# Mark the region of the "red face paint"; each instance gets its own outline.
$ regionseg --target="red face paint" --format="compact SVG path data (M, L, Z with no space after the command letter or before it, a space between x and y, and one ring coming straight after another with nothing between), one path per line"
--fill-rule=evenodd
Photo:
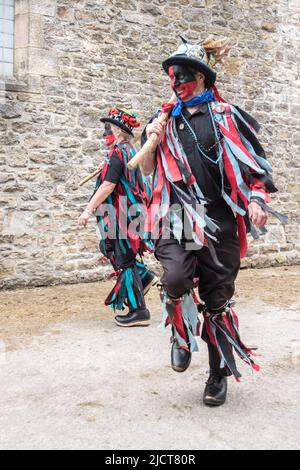
M197 86L197 82L195 81L192 82L184 83L177 86L176 86L175 90L177 95L179 96L182 101L184 101L192 95Z
M105 125L103 136L105 139L106 145L107 147L111 147L114 143L115 141L115 137L112 131L110 123L106 122Z
M107 135L105 138L107 148L108 147L112 146L114 144L115 140L115 136L113 134L109 134L111 135Z
M171 87L174 91L175 87L175 77L174 70L173 66L169 68L168 73L169 77L171 81Z
M197 86L197 82L195 79L195 75L188 69L183 66L176 65L169 68L168 74L170 78L171 82L171 86L174 91L179 98L184 101L192 95Z

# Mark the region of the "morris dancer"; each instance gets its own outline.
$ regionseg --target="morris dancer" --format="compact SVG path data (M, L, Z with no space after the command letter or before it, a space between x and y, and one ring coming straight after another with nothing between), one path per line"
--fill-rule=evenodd
M238 328L238 319L232 308L235 281L240 267L240 258L245 256L247 251L246 231L251 231L255 238L259 235L255 226L262 231L267 221L267 211L281 217L266 205L271 200L268 194L276 191L271 178L271 167L267 160L263 149L252 130L259 130L259 124L245 112L221 98L215 85L216 73L212 67L230 48L222 41L218 42L210 39L201 45L193 45L181 38L184 42L173 55L163 62L164 71L169 75L171 86L177 97L177 101L163 106L162 112L171 111L166 127L155 118L146 128L144 140L154 133L160 138L160 145L140 163L142 171L147 176L153 172L153 195L150 207L150 230L158 236L155 253L163 268L162 290L164 325L172 324L172 339L171 364L175 371L182 372L187 369L191 361L192 352L198 350L195 337L200 334L199 310L204 314L202 337L208 346L210 374L203 395L204 404L208 406L218 406L225 403L227 392L227 376L234 375L237 380L241 377L234 359L233 350L248 364L255 369L259 369L250 356L251 352L240 339ZM195 278L199 278L199 294L203 303L197 307L193 293ZM182 211L189 230L183 232ZM170 235L163 228L167 219Z
M89 218L96 213L97 222L102 236L100 243L100 249L103 254L111 263L118 275L117 283L107 298L105 304L110 306L115 310L124 310L127 305L130 313L123 315L118 315L114 318L118 326L126 327L135 326L148 326L150 322L150 313L145 304L144 296L148 291L158 280L155 274L146 267L142 259L138 261L137 256L152 250L152 243L143 239L143 235L137 235L133 233L134 229L133 223L135 219L131 214L130 208L137 203L138 216L144 211L146 199L150 196L149 179L142 176L139 169L129 171L126 164L135 155L135 150L132 144L133 129L139 127L135 114L121 109L113 108L110 112L108 117L100 118L105 125L104 136L106 140L106 144L110 149L101 173L97 180L95 192L86 209L78 220L79 225L85 226L88 222ZM142 233L141 226L138 233Z

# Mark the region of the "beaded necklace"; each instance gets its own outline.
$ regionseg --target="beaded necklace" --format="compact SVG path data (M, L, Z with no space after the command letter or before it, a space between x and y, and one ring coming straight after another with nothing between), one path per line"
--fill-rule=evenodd
M180 116L187 131L192 137L197 146L199 151L202 156L211 162L217 165L222 157L222 152L219 152L219 156L218 156L217 160L212 160L207 153L213 149L218 146L220 150L221 134L219 129L215 122L212 112L211 107L209 102L208 107L212 123L215 136L215 142L210 148L205 148L198 139L194 131L185 117L181 112Z

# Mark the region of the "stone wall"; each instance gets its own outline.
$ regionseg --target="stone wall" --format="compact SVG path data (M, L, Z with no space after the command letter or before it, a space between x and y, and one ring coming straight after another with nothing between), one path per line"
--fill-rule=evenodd
M299 262L299 164L298 149L299 139L298 62L299 44L296 36L299 19L297 0L183 0L179 1L155 0L149 2L139 0L16 0L15 79L1 83L0 100L0 208L1 252L0 287L40 285L98 279L108 271L101 266L93 223L86 229L79 229L76 220L91 194L93 182L79 190L78 181L98 165L102 155L100 118L112 103L138 110L143 124L170 94L168 82L161 69L161 61L177 47L179 32L194 41L203 40L208 34L223 35L238 39L238 44L219 72L219 89L223 95L253 114L262 124L261 139L272 163L279 193L273 197L273 206L289 215L289 224L284 228L271 219L267 236L252 244L245 266L260 266Z

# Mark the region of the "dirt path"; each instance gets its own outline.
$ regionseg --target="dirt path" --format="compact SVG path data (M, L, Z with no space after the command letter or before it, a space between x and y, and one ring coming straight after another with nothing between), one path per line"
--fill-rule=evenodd
M0 320L0 388L0 449L41 448L174 449L178 448L187 449L297 448L300 435L300 400L299 396L300 348L300 325L299 308L300 267L241 271L237 288L237 310L240 316L243 335L249 344L260 346L262 372L252 376L245 366L240 366L245 378L240 385L231 380L227 405L215 411L202 406L201 397L207 366L205 346L200 343L200 354L195 354L190 369L184 374L175 374L169 367L169 333L156 330L160 320L160 304L155 288L149 295L148 302L152 312L153 323L149 328L124 330L114 325L111 312L103 307L103 300L111 286L110 282L0 292L1 315Z

